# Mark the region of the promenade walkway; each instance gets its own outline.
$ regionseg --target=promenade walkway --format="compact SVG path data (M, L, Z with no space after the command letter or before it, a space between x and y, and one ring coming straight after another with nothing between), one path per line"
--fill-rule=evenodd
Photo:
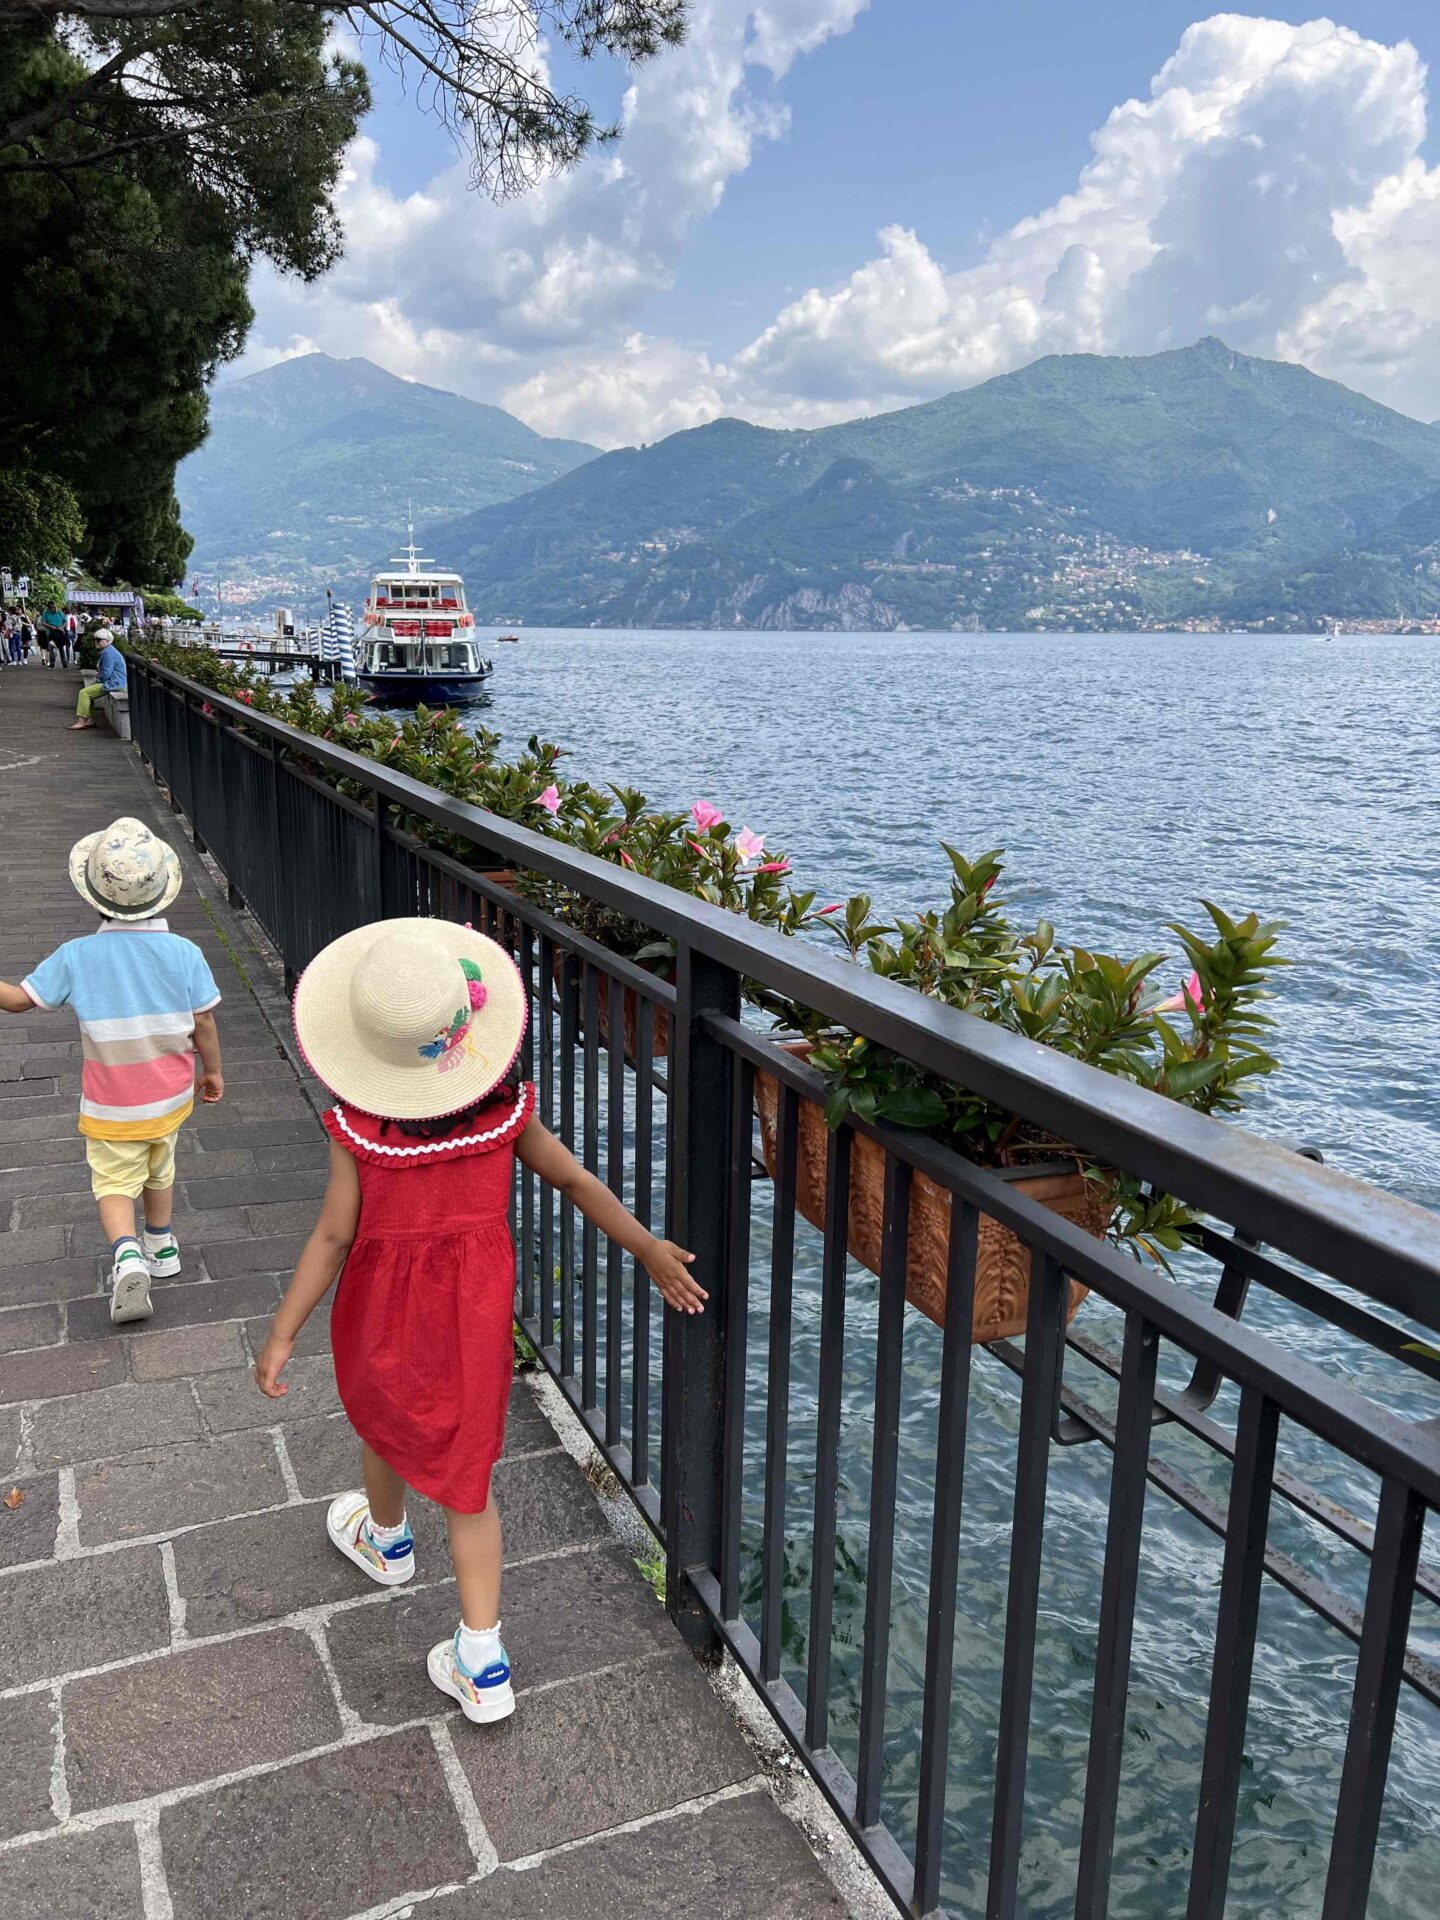
M514 1387L507 1456L495 1478L508 1541L504 1620L521 1696L517 1716L499 1729L472 1728L425 1680L424 1651L455 1624L456 1603L437 1512L417 1501L418 1576L398 1592L372 1588L325 1541L324 1502L357 1479L355 1449L338 1409L323 1317L306 1330L285 1401L263 1400L248 1375L253 1353L318 1205L327 1152L309 1093L275 1038L284 1011L241 918L231 913L132 753L108 734L63 731L77 679L32 667L0 675L0 974L15 981L45 952L92 925L66 880L71 841L125 812L147 818L181 848L188 879L170 923L204 946L219 983L227 1097L183 1130L176 1221L186 1269L141 1328L112 1329L101 1288L102 1244L74 1122L81 1061L72 1015L0 1016L0 1497L0 1776L0 1916L20 1920L367 1920L414 1911L430 1920L618 1920L651 1915L800 1920L847 1911L799 1830L772 1799L758 1757L677 1636L523 1378Z

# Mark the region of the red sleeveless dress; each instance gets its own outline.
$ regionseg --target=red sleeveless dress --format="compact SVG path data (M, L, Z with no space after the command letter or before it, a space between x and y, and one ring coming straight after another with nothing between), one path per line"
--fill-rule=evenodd
M458 1512L479 1512L487 1506L492 1468L502 1449L511 1378L515 1254L508 1221L515 1142L534 1111L534 1088L526 1083L513 1104L483 1112L456 1138L423 1142L341 1104L324 1115L325 1128L357 1161L362 1204L355 1239L342 1272L332 1314L332 1344L339 1395L355 1432L417 1492Z

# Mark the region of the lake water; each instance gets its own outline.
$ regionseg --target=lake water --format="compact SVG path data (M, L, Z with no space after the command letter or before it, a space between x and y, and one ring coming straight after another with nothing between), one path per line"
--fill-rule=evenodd
M938 843L1007 850L1006 894L1018 919L1047 916L1064 939L1123 953L1174 946L1166 921L1201 922L1200 896L1289 922L1273 1046L1283 1070L1258 1092L1251 1125L1322 1149L1327 1162L1432 1207L1440 1203L1440 1134L1431 1046L1440 989L1440 644L1425 639L524 631L519 646L498 647L487 721L517 747L532 730L570 747L573 774L637 785L665 806L707 799L791 855L797 881L835 899L865 888L885 910L941 902L949 869ZM1112 1914L1149 1920L1184 1910L1220 1564L1215 1538L1151 1491L1132 1683ZM1282 1920L1318 1913L1354 1669L1353 1646L1266 1582L1229 1912ZM1058 1920L1072 1908L1110 1456L1095 1444L1053 1458L1020 1907L1029 1920ZM983 1905L1018 1402L1014 1377L982 1354L972 1389L946 1854L947 1896L958 1914ZM886 1817L901 1835L913 1830L935 1438L939 1332L909 1315L887 1749ZM848 1307L834 1740L853 1764L866 1553L875 1281L852 1266ZM1440 1879L1440 1716L1406 1689L1371 1903L1371 1920L1430 1920ZM817 1240L800 1227L790 1454L787 1675L803 1693L819 1295ZM1249 1317L1280 1340L1416 1418L1440 1413L1440 1393L1284 1308L1258 1301ZM758 1538L769 1187L756 1187L750 1540ZM1364 1592L1357 1558L1277 1502L1271 1538L1359 1601ZM1374 1483L1286 1426L1281 1446L1360 1512L1373 1513ZM1162 1429L1156 1452L1223 1497L1226 1479L1203 1450ZM1440 1657L1434 1608L1418 1602L1414 1642ZM1118 1345L1118 1315L1092 1301L1084 1325Z

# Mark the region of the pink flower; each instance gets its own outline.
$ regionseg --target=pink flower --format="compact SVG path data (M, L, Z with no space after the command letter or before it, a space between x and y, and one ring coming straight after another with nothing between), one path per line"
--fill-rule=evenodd
M344 725L353 728L359 725L358 716L352 712L346 714L344 720Z
M700 832L707 831L723 821L722 811L703 800L697 800L692 807L691 816Z
M202 714L207 718L214 718L214 709L207 701L202 704Z
M828 916L842 911L844 903L835 903L817 910L816 911L817 916Z
M782 874L787 873L791 870L788 858L775 861L764 862L756 869L757 873L767 873Z
M762 835L753 833L745 826L735 838L735 847L742 861L747 862L758 859L764 850L764 839Z
M623 864L629 868L634 869L634 863L629 854L622 849L620 853L620 858Z
M1187 1002L1192 1003L1195 1010L1200 1011L1203 1005L1202 986L1197 972L1193 971L1181 992L1162 1002L1153 1008L1154 1012L1178 1012L1187 1010Z
M484 1007L488 996L486 988L482 982L471 980L469 984L469 1003L472 1009L478 1010Z
M243 689L239 691L238 697L245 705L253 705L253 695L251 691L247 689Z
M538 798L538 803L553 816L558 813L561 803L561 797L557 785L552 782L542 793Z
M402 744L402 736L398 733L393 736L391 744L392 749Z

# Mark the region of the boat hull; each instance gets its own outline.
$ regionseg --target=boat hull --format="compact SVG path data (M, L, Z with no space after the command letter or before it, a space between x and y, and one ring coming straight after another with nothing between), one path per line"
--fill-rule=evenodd
M361 687L374 695L382 705L440 705L462 703L483 693L489 673L488 669L473 673L443 673L388 671L374 673L360 672L357 677Z

